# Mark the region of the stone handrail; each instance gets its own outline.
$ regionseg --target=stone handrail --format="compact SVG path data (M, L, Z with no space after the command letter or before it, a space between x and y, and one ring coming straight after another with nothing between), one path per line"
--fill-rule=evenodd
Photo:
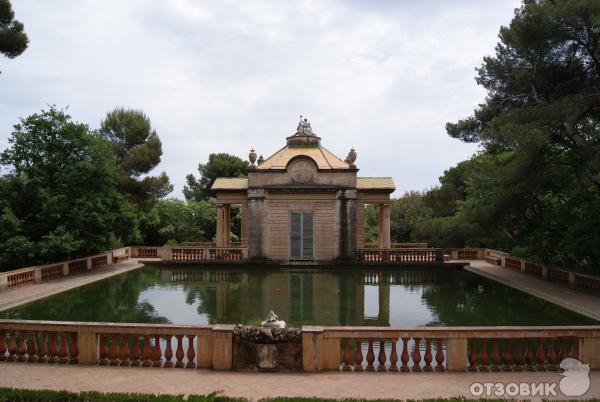
M0 272L0 289L14 288L33 284L43 282L82 271L90 270L96 267L112 264L117 261L129 258L130 252L129 248L125 247L82 258L29 267L5 272Z
M508 253L491 249L475 248L469 249L459 249L445 250L445 260L485 260L490 263L504 268L516 270L521 272L538 276L544 279L561 282L574 287L578 287L600 292L600 277L595 275L589 274L567 269L555 267L535 261L513 256Z
M202 326L180 325L101 323L42 321L9 320L0 320L0 361L9 361L72 364L80 363L85 364L177 368L202 368L229 369L231 365L231 343L233 326Z
M591 369L600 369L600 326L504 327L423 327L401 328L375 327L327 327L305 326L301 328L302 338L302 370L310 372L326 370L392 372L397 371L416 372L425 371L554 370L563 358L572 357L589 364ZM217 370L229 370L235 366L233 350L233 325L196 326L192 325L99 323L10 320L0 320L0 361L132 366L173 368L211 368Z
M387 248L383 249L377 248L363 248L357 250L358 261L369 264L396 264L400 263L419 264L444 263L442 249L430 248L416 248L412 249L404 248L395 248L397 249Z
M248 251L247 247L218 247L212 246L208 247L202 246L191 246L184 245L180 246L164 246L162 259L166 261L189 262L216 261L234 262L246 260L248 255Z
M216 247L216 243L214 242L184 242L180 244L183 246L191 246L210 247ZM233 248L236 247L242 247L242 243L240 242L230 242L230 243L227 247Z
M447 262L447 260L485 260L486 258L485 249L481 248L455 248L453 249L444 249L444 258Z
M131 258L163 258L163 247L151 246L131 246Z
M562 359L572 357L589 364L592 369L600 369L600 326L573 326L569 327L426 327L404 328L370 327L303 327L303 358L305 371L337 370L348 371L418 372L425 371L491 371L555 370Z
M404 243L394 242L390 244L390 248L407 248L411 249L416 248L428 248L428 243ZM365 243L363 248L379 248L379 244L377 243Z

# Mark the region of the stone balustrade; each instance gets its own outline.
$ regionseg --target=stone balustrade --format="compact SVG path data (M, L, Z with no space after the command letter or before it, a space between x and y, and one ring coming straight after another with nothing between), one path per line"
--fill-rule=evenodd
M88 270L130 258L151 259L159 259L165 261L193 263L221 262L234 263L248 260L248 248L238 243L228 247L217 247L208 242L206 245L189 245L156 247L144 246L133 246L112 250L96 255L79 259L31 267L0 273L0 289L13 288L55 279L71 274ZM533 261L512 256L507 253L491 249L477 248L449 249L425 248L363 248L357 249L357 260L366 265L408 264L413 265L424 264L422 265L439 264L449 261L462 261L485 260L492 264L538 276L542 278L596 291L600 291L600 277L576 271L550 266Z
M561 360L567 357L572 357L590 364L591 369L600 369L600 326L578 326L574 327L433 327L404 329L377 327L303 327L303 358L305 371L339 370L344 371L404 372L485 371L535 371L556 370Z
M390 248L406 248L410 249L419 248L428 248L428 243L403 243L393 242L391 243L390 244ZM375 248L379 248L379 244L377 243L365 243L363 248L366 248L370 249Z
M358 261L369 264L379 264L383 263L388 264L397 264L401 263L412 264L435 264L444 262L443 251L442 249L429 248L416 248L412 249L402 248L387 248L383 249L377 248L363 248L357 250Z
M556 370L562 358L572 357L589 364L591 369L600 369L600 326L544 327L427 327L405 328L371 327L324 327L304 326L302 330L302 366L304 371L311 372L327 370L363 372L412 372L535 371ZM190 325L98 323L9 320L0 320L0 361L116 366L177 368L211 368L217 370L229 370L235 367L233 348L233 325L196 326Z
M600 291L600 277L598 276L572 270L550 266L539 262L513 256L505 252L489 249L473 249L453 249L444 251L446 261L453 260L485 260L490 263L505 268L510 269L537 276L547 280L555 281L564 283L574 287L578 287L588 289L594 291Z
M453 260L486 260L486 249L480 248L460 248L456 249L444 249L444 261Z
M163 247L147 246L131 246L131 258L162 258L163 254Z
M96 323L8 320L0 320L0 361L35 362L43 363L108 365L113 366L180 368L206 368L229 369L231 365L231 343L233 326L195 326L175 325Z
M246 260L247 258L248 248L236 246L234 247L222 247L186 246L169 246L164 248L163 260L167 261L186 262L195 262L218 261L233 262Z
M0 289L10 289L56 279L68 275L93 269L97 267L111 264L118 260L129 258L130 248L122 248L79 259L60 262L24 268L16 270L4 272L0 272Z

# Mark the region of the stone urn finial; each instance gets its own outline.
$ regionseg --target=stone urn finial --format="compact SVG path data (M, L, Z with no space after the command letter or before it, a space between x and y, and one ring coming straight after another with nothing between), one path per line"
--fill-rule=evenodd
M259 157L257 162L259 166L260 165L264 162L264 160L263 155L259 155L261 156Z
M252 167L254 167L255 162L257 158L257 155L254 148L252 148L249 154L249 160L251 164Z
M354 148L352 148L348 154L346 160L345 158L345 162L349 164L351 168L356 168L355 163L354 165L355 160L356 162L357 154Z
M261 324L262 327L277 328L285 328L286 324L284 320L279 320L279 317L275 314L273 310L271 310L264 321Z

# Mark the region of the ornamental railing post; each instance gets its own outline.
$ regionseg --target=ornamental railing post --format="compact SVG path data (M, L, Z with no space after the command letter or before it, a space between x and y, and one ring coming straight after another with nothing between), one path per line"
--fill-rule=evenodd
M322 370L324 365L323 346L324 348L323 327L302 327L302 344L303 370L307 372L317 372Z
M443 249L436 249L435 252L435 262L438 263L443 263L444 261L444 253Z
M42 282L42 267L36 267L34 273L34 282L38 283L41 282Z
M98 345L97 336L94 330L89 330L79 330L77 333L77 346L79 354L79 363L84 364L94 365L98 360Z
M339 370L340 366L340 338L323 338L323 359L324 361L322 366L324 370Z
M211 329L207 330L203 330L197 333L197 368L211 368L213 363L213 334Z
M579 359L581 362L589 364L589 369L600 369L600 338L594 337L583 337L579 339Z
M447 338L446 365L447 371L465 371L467 367L467 343L468 339L464 338Z
M233 360L233 325L218 325L213 327L212 358L212 368L215 370L229 370L232 368Z

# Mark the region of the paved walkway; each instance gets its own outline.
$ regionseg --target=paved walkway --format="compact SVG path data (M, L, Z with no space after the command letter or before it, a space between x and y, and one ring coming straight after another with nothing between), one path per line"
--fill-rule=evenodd
M226 396L256 399L278 396L383 399L418 399L457 396L469 397L469 386L475 382L528 382L544 382L559 383L562 377L557 373L533 372L467 373L352 373L328 372L315 374L295 373L252 373L218 372L206 370L116 367L50 365L0 362L0 386L20 388L80 391L91 390L106 392L136 392L170 394L205 394L221 390ZM600 398L600 371L590 372L591 388L582 398ZM564 399L556 385L558 399ZM524 399L536 399L540 398L524 397Z
M576 289L563 284L543 279L517 271L497 266L484 261L476 260L478 261L470 261L470 266L466 266L465 269L475 273L528 293L581 314L600 321L600 294Z
M19 305L27 303L97 281L135 269L142 267L144 265L137 259L130 259L125 261L95 268L92 270L79 273L44 282L12 289L8 289L0 290L0 311L6 310ZM149 261L153 259L142 259L145 261Z

